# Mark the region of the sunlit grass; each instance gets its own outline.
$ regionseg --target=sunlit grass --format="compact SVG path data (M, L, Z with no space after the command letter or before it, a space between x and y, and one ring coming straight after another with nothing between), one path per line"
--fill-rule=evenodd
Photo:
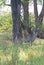
M16 44L15 44L9 39L10 37L8 33L8 35L6 34L2 34L4 35L0 35L0 65L44 65L44 40L38 39L35 40L32 44L32 46L30 46L30 43L26 44L28 43ZM7 40L7 35L9 37Z

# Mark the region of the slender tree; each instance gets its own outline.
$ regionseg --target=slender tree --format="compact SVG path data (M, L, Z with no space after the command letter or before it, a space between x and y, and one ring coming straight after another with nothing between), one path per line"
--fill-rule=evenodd
M42 24L44 13L44 0L43 1L43 3L41 12L38 18L40 22L40 24Z
M38 24L42 25L43 18L44 14L44 0L43 0L43 4L42 9L40 15L38 15L37 4L37 0L34 0L34 11L35 17L35 21L37 24L38 26Z
M34 12L35 18L35 22L38 22L38 15L37 4L37 0L33 0L34 2Z
M40 38L44 38L44 31L41 31L42 21L43 23L44 11L44 0L43 1L42 9L40 15L38 15L37 4L37 0L34 0L34 11L35 17L36 27L39 28L38 33L37 37L38 36Z
M29 0L24 0L23 3L24 3L23 7L24 11L24 21L25 25L29 26Z

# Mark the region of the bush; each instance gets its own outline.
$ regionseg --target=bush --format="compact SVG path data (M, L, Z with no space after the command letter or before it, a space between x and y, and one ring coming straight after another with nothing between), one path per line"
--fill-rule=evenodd
M4 31L9 32L12 30L12 22L11 13L9 12L10 13L5 13L2 15L0 15L0 32L6 32Z
M35 18L33 14L31 12L29 15L29 26L34 27L35 27Z

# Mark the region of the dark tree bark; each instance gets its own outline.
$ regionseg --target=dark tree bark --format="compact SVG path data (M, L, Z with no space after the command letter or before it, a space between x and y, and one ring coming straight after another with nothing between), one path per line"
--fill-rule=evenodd
M43 4L42 9L40 15L38 15L37 4L37 0L34 0L34 11L35 17L36 27L39 28L37 37L42 38L44 38L44 31L41 31L42 24L43 20L44 12L44 0L43 0Z
M32 33L30 32L32 30L29 27L21 22L21 20L20 20L20 7L21 7L21 3L20 0L11 0L11 9L12 9L12 20L13 20L13 41L15 41L15 42L18 41L18 40L21 41L20 39L21 39L22 36L21 34L22 34L22 29L26 30L28 33ZM26 12L24 13L24 19L25 19L25 21L29 22L29 19L28 19L29 18L29 13L28 13L28 3L27 4L25 3L25 7L26 7L26 9L24 9L24 12ZM25 15L25 14L27 14ZM27 17L26 16L27 15Z
M40 22L40 24L42 24L44 13L44 0L43 1L43 3L41 12L39 16L38 17L38 18Z
M24 0L23 3L23 7L24 13L24 17L23 24L24 22L23 26L26 31L30 34L32 31L31 32L31 27L29 25L29 0ZM26 35L27 34L23 35L26 36ZM24 32L25 34L25 31Z
M12 9L13 30L12 31L13 32L13 41L18 41L18 40L21 41L21 37L22 37L22 28L26 30L28 34L27 34L27 37L26 38L28 41L32 41L30 39L32 39L32 40L35 39L34 33L35 31L33 32L33 31L31 31L31 28L29 28L29 26L27 25L29 23L29 11L28 11L29 0L24 0L24 4L23 7L24 7L24 22L26 23L26 25L25 24L23 24L23 22L22 23L20 18L20 8L21 8L21 1L20 0L11 0L11 9ZM36 15L36 11L38 10L36 9L36 11L35 11L35 17L36 17L36 20L38 22L37 18L38 19L38 11ZM36 6L37 5L37 3L34 6ZM30 37L31 34L31 37ZM36 1L35 1L36 2ZM35 8L35 7L34 8ZM37 7L36 7L37 8Z
M34 0L34 10L35 18L35 22L38 22L36 23L42 25L43 18L44 14L44 0L43 0L43 4L42 9L40 15L38 15L37 4L37 0Z
M37 4L37 0L33 0L34 4L34 11L35 19L36 27L38 27L38 23L39 23L38 19L38 15Z
M19 39L21 37L20 26L21 28L20 20L21 22L20 17L20 9L21 5L20 0L11 0L11 4L12 14L13 26L13 31L12 29L13 35L13 40L16 41L14 40L18 41L15 39Z
M23 7L24 13L24 21L25 25L29 26L29 7L28 9L29 5L29 0L24 0L23 3L24 3Z

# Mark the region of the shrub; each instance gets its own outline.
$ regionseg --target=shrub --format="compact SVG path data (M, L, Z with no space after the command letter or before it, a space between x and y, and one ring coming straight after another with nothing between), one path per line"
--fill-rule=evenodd
M11 13L9 12L10 13L5 13L2 15L0 15L0 32L4 32L5 31L10 32L12 29L12 22Z

